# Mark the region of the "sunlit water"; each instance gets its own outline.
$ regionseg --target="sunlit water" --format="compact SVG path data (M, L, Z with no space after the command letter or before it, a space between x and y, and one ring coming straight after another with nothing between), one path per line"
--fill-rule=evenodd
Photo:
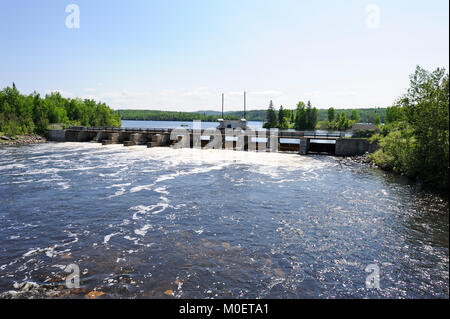
M104 291L103 297L122 298L343 298L424 298L449 296L448 203L437 196L416 190L413 185L398 182L393 177L378 170L330 156L304 156L290 154L159 148L104 146L94 143L49 143L0 149L0 297L37 297L57 296L81 298L91 290ZM81 289L65 289L65 266L77 264L81 272ZM380 289L367 289L365 267L375 263L380 269ZM20 285L26 282L35 282L34 293L21 294Z

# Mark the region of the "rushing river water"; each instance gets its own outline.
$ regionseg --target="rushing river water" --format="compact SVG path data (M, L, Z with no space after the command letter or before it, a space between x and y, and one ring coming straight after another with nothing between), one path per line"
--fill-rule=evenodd
M94 143L48 143L44 144L0 149L0 297L81 297L93 290L104 293L103 297L146 298L174 297L179 298L345 298L349 297L390 298L449 297L449 226L448 203L437 196L416 190L413 185L400 182L390 175L364 165L330 156L301 156L293 154L184 149L106 146ZM65 289L66 268L71 263L80 268L80 289ZM380 289L366 289L367 265L379 267Z

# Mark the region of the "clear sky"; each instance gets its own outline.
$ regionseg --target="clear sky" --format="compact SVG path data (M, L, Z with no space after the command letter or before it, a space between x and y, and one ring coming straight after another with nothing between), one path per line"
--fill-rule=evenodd
M0 88L10 85L14 81L21 92L28 94L35 90L42 94L57 90L67 97L88 97L106 102L114 109L123 108L158 109L183 111L208 110L220 110L221 93L225 92L225 110L238 110L242 108L242 91L247 90L247 104L249 109L266 109L271 99L278 106L293 108L299 100L310 101L319 108L376 107L389 106L409 85L408 77L418 65L430 69L449 66L449 0L393 0L381 1L324 0L320 1L282 0L136 0L129 1L101 0L0 0ZM71 13L65 13L68 4L77 4L80 11L79 28L67 28L66 19Z

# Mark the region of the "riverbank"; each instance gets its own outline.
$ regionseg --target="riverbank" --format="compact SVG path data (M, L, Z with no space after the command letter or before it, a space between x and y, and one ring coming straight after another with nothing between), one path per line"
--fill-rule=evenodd
M344 162L350 162L367 165L371 167L372 168L379 168L377 164L376 166L376 163L369 159L369 153L365 153L367 154L355 156L341 157L341 161Z
M3 145L10 146L28 145L29 144L44 143L47 141L45 137L35 134L31 134L33 135L18 135L13 137L9 137L5 135L0 135L0 145L3 146Z

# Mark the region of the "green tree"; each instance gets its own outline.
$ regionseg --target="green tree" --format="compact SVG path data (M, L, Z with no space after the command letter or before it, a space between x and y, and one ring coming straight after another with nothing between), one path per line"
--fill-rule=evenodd
M313 107L311 114L311 117L309 121L308 120L309 129L314 130L315 130L318 122L318 111L316 107Z
M280 108L278 112L278 128L281 129L287 129L290 127L289 122L290 114L289 110L283 108L283 106L280 106Z
M35 133L44 133L49 123L59 123L92 126L121 126L119 115L111 110L106 104L98 103L92 101L77 99L66 99L56 92L46 95L43 100L36 92L29 95L23 95L19 93L15 84L11 87L7 87L0 91L0 130L6 134L11 135Z
M278 113L278 123L282 123L285 116L285 110L284 110L282 105L281 105L279 110Z
M336 123L336 124L334 127L334 129L336 129L340 131L344 131L350 128L352 128L351 127L353 123L352 121L348 119L345 112L340 112L342 113L339 113Z
M335 119L335 109L332 107L331 106L328 110L328 120L329 122L333 122Z
M300 101L297 105L295 123L295 129L301 131L306 130L307 126L307 116L304 102Z
M376 114L375 116L374 123L376 126L377 124L377 126L381 124L381 119L379 114Z
M352 110L350 118L354 123L358 123L360 119L360 118L359 114L357 110Z
M312 106L310 101L307 102L306 111L306 129L311 129L312 111Z
M386 123L393 123L402 120L403 118L404 113L401 107L397 105L393 105L395 106L389 107L387 108L386 113Z
M448 192L449 164L449 76L444 69L437 69L433 72L417 67L414 74L410 75L410 86L405 95L399 98L389 111L388 122L382 129L382 135L377 137L382 147L370 157L380 166L415 178L417 177L438 189Z
M314 107L313 109L311 102L309 101L307 102L306 113L306 129L310 130L314 130L317 124L318 120L318 110Z
M267 121L264 125L264 128L275 128L278 126L277 117L273 104L272 100L271 99L267 113Z

